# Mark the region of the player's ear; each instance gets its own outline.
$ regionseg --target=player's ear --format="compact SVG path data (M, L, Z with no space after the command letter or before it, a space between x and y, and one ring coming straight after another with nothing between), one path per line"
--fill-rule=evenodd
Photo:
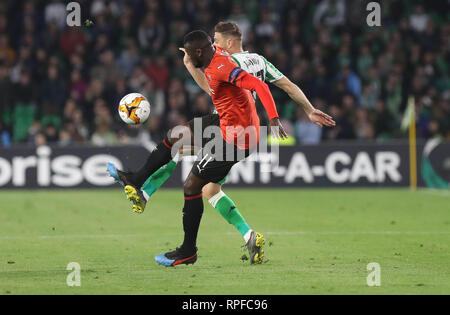
M202 55L202 49L196 49L196 55L199 57L203 56Z
M230 39L227 39L227 50L228 50L232 47L233 43L233 39L232 38L228 38Z

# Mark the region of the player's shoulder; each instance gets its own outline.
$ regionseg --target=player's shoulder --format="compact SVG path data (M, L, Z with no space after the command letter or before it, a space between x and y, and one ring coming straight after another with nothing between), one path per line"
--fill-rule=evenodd
M263 56L257 53L245 51L243 52L239 52L232 55L232 58L235 59L247 59L254 58L261 59L265 59Z
M216 63L217 64L223 65L226 67L233 67L233 68L237 66L237 64L235 60L234 60L230 54L226 55L221 55L217 58Z
M216 47L216 51L215 55L213 59L208 67L208 71L211 72L216 72L229 71L237 67L238 67L237 63L232 59L230 54L225 50L217 46Z
M266 59L261 55L256 53L251 53L247 51L244 52L236 53L232 55L233 60L239 65L244 67L252 65L253 66L258 66L265 67L266 63Z
M261 63L266 64L267 64L267 59L262 55L256 53L252 53L253 58L255 58L259 60L260 60Z
M216 45L214 46L216 50L215 53L218 57L229 57L230 55L230 53L226 50L219 46Z

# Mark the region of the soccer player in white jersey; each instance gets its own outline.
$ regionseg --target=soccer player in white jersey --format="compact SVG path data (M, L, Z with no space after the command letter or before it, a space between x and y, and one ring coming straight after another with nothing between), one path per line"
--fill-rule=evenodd
M286 92L305 112L311 121L321 127L324 126L332 127L336 125L331 117L319 110L314 108L300 88L286 77L273 65L262 56L258 54L244 51L242 45L242 34L237 24L233 22L219 22L215 27L214 41L216 45L223 48L229 52L232 58L240 68L263 81L267 81L272 83ZM218 183L209 183L203 189L203 195L216 210L221 214L224 219L235 227L242 235L247 244L249 244L249 239L255 235L254 231L250 227L244 219L234 203L222 190L222 186L226 180L226 177ZM141 188L142 192L138 192L128 186L124 189L127 197L133 204L134 211L139 213L143 212L147 202L150 197L172 174L176 166L179 157L177 157L151 175ZM184 64L198 85L207 93L211 96L211 91L204 73L200 68L196 68L191 62L187 54L184 55ZM263 253L262 248L263 240L257 250L258 251L259 261L252 260L255 250L249 247L250 259L251 263L260 263L262 260ZM258 232L257 234L262 240L265 239Z

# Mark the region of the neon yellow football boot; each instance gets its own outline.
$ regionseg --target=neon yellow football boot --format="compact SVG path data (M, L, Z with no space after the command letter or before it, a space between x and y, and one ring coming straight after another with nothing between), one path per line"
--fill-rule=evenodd
M265 243L265 241L264 236L260 233L252 231L249 239L246 245L249 252L250 258L250 263L253 264L261 264L263 261L264 256L264 252L262 248Z
M133 211L140 214L144 212L146 205L147 202L141 190L139 190L134 187L130 185L126 185L124 188L124 191L127 198L129 200L133 203Z

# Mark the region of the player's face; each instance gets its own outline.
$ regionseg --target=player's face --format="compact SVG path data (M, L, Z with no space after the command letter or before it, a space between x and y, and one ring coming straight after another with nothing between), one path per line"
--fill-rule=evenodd
M218 46L223 48L222 43L223 45L223 40L222 42L223 36L219 33L215 32L214 35L214 44Z
M215 31L214 38L214 43L218 46L225 49L226 49L230 48L226 46L228 46L228 40L223 34L216 32Z
M191 60L191 61L194 66L194 67L199 68L203 67L202 52L202 50L188 47L185 47L186 51L186 52Z
M202 42L186 43L184 46L186 52L191 60L192 64L197 68L201 68L209 65L213 57L215 49L212 44L211 38L208 36L207 40Z

